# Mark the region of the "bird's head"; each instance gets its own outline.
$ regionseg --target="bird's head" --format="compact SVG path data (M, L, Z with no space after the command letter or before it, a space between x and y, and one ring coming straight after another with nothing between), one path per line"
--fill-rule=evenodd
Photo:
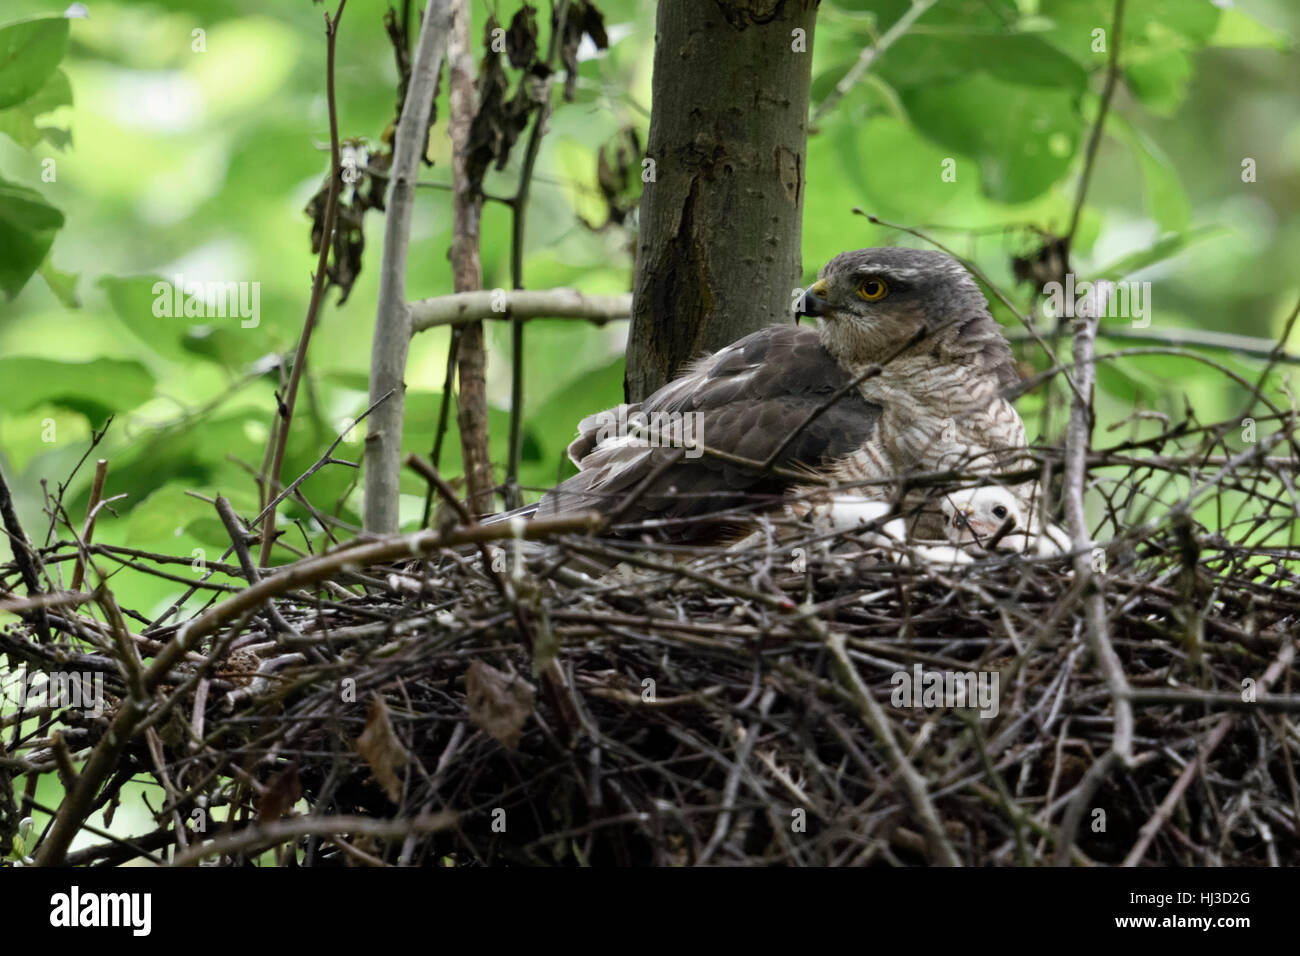
M904 346L923 326L933 333L914 347L919 353L934 354L944 362L958 362L1014 376L1010 350L1000 329L988 311L987 301L972 277L957 260L939 251L901 248L871 248L842 253L827 264L799 302L803 313L819 319L825 345L839 360L855 365L878 362Z
M945 516L945 532L950 542L955 545L974 544L984 545L994 539L1004 524L1010 521L1010 530L1016 531L1022 543L1024 534L1027 530L1022 503L1007 489L995 486L958 490L942 496L940 504ZM1014 541L1017 535L1005 534L998 545L1006 546L1003 542Z

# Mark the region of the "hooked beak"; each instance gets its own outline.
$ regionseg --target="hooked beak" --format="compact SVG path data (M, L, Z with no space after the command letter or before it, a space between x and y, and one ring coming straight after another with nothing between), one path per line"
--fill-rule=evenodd
M799 300L796 306L797 313L816 317L831 317L836 311L831 309L825 298L828 293L828 287L825 279L818 279L804 294Z
M968 506L962 506L954 516L954 522L960 527L969 529L977 541L984 541L992 537L999 529L1001 525L995 525L975 518L975 508Z

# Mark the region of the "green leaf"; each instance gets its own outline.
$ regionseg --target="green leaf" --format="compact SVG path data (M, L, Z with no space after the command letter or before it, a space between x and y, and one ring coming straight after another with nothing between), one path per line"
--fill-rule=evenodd
M1066 89L1080 94L1087 86L1087 74L1077 63L1037 36L1029 34L1008 34L1004 32L970 32L957 35L912 34L899 39L881 58L877 71L890 84L901 89L967 78L973 72L982 72L1010 84Z
M1161 394L1165 389L1161 383L1153 382L1150 377L1139 374L1135 369L1120 362L1108 361L1098 363L1096 369L1096 384L1102 391L1124 403L1140 402L1147 407L1151 407L1158 402Z
M67 51L69 43L69 22L64 16L47 16L17 22L0 28L0 110L22 102L37 93L52 75Z
M0 130L28 151L44 139L61 150L70 142L70 135L66 130L37 126L37 118L61 106L73 104L72 91L66 74L61 70L56 70L36 94L14 107L0 110Z
M95 425L110 414L134 408L153 398L155 382L144 365L133 360L99 359L84 363L61 362L45 358L20 356L0 358L0 381L23 384L21 388L0 389L0 411L21 413L42 405L52 404L85 414Z
M1163 236L1148 248L1131 254L1095 271L1097 277L1117 281L1150 266L1175 256L1194 244L1209 238L1227 233L1229 229L1220 225L1206 225L1178 234Z
M1151 139L1136 129L1120 114L1111 111L1107 118L1107 131L1129 146L1137 159L1142 171L1150 214L1164 232L1180 232L1187 228L1190 218L1190 203L1172 162Z
M1123 21L1120 60L1124 67L1168 54L1193 52L1209 44L1219 24L1221 11L1206 0L1142 0L1128 3ZM1038 13L1052 26L1041 35L1049 43L1086 67L1100 69L1107 63L1113 39L1111 35L1115 0L1039 0Z
M624 360L620 357L597 369L587 371L577 376L545 402L529 418L527 424L544 441L539 454L539 483L550 484L557 479L557 467L565 478L576 471L565 455L568 444L576 437L576 425L582 417L619 405L623 400Z
M1260 23L1244 12L1234 7L1230 7L1220 11L1220 18L1216 29L1209 41L1209 45L1217 47L1260 47L1287 50L1292 47L1291 38L1286 34Z
M440 393L408 390L406 397L406 416L403 428L402 453L413 452L427 457L432 447L437 425L436 414L441 398ZM509 412L490 406L488 410L489 450L490 458L498 467L498 475L502 474L501 466L508 458ZM444 439L440 471L449 481L462 475L461 446L454 405L449 416L447 433ZM410 469L403 469L401 480L402 493L424 495L428 484ZM530 433L529 423L525 422L523 433L523 458L527 459L530 446L535 447L535 439ZM358 445L341 445L336 453L338 457L360 456L362 450ZM367 405L364 400L359 403L358 413ZM324 449L317 449L313 455L318 455ZM304 467L312 462L306 460Z
M260 340L251 337L241 329L224 327L214 324L222 320L216 319L205 324L192 326L187 329L182 339L182 346L186 352L217 363L229 369L234 369L242 365L252 357Z
M116 315L145 345L169 359L187 361L196 355L231 368L249 361L266 350L263 338L242 327L242 320L237 312L240 291L230 283L222 284L221 297L203 306L204 315L183 315L191 300L202 302L203 292L182 277L183 290L178 300L174 278L170 280L149 276L114 277L105 275L97 284L105 291Z
M1185 97L1192 73L1191 59L1187 54L1177 50L1170 50L1127 65L1124 71L1129 87L1138 99L1153 112L1159 115L1168 116L1174 113Z
M216 561L230 541L217 518L214 506L186 493L190 488L182 483L169 483L156 488L140 501L133 492L131 509L127 517L125 542L129 545L143 548L165 546L169 540L174 541L193 528L204 533L191 535L219 549L207 555L207 560ZM217 535L210 539L212 528L209 521L216 525ZM238 511L239 505L232 502Z
M57 209L47 204L40 194L28 188L0 179L0 289L10 298L15 297L45 259L53 242L55 234L64 224L63 214Z
M79 277L79 273L64 272L53 265L52 258L48 255L38 271L52 292L66 308L80 308L81 304L78 297L76 287Z
M900 91L904 103L915 126L934 141L978 160L982 190L991 198L1010 203L1026 201L1041 194L1066 174L1077 147L1081 128L1075 96L1069 91L1016 86L978 73L960 81Z
M948 218L979 203L978 164L970 157L942 147L920 133L912 123L885 116L877 116L862 124L839 124L831 131L834 146L810 154L809 181L843 181L849 188L847 192L840 190L809 190L805 200L805 240L828 256L843 249L845 211L856 204L885 219L925 221ZM956 182L944 181L941 176L948 158L956 158ZM890 157L888 162L872 162L866 157ZM804 262L814 268L822 264Z
M253 479L236 462L260 463L265 443L252 439L254 425L263 425L267 416L262 410L245 409L226 415L207 416L197 425L141 431L137 440L128 447L114 452L112 473L115 488L130 491L131 497L117 509L123 513L138 507L157 489L170 484L183 488L223 493L241 513L247 514L256 491ZM163 520L163 540L155 541L156 549L163 550L165 537L175 539L171 529L180 524L190 531L188 506L169 511ZM83 514L89 491L89 483L73 501L69 511L74 514ZM140 545L146 542L148 522L135 528Z
M1149 38L1162 36L1166 31L1177 35L1184 41L1198 47L1208 44L1217 27L1222 11L1209 1L1191 2L1187 0L1145 0L1141 4L1129 4L1131 15L1126 15L1125 30L1137 36L1143 33Z
M106 294L114 312L126 327L144 344L159 354L174 360L184 360L189 356L182 341L189 328L187 321L184 317L158 317L154 316L155 284L162 282L170 294L171 285L156 277L131 276L123 278L105 276L96 283Z

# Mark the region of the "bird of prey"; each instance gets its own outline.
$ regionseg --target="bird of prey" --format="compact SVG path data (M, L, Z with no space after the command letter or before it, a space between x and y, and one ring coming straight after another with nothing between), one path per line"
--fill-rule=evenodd
M648 526L666 540L702 540L711 533L700 517L780 506L787 495L828 493L808 475L886 502L898 499L892 483L907 473L959 470L987 475L1020 462L1026 442L1022 420L1002 394L1019 381L1007 342L974 279L954 258L936 251L871 247L832 258L799 302L804 314L817 318L817 329L792 324L761 329L702 359L646 399L583 418L569 453L580 472L546 493L535 509L539 516L595 510L642 535ZM928 517L928 537L943 538L943 516L932 494L921 490L899 503ZM1032 493L1015 492L1023 514L1032 513Z
M951 491L942 495L940 505L945 517L945 530L948 540L955 545L976 545L985 549L1028 551L1038 556L1058 556L1070 552L1071 544L1064 530L1051 522L1041 522L1034 511L1025 512L1022 500L1007 488L996 486L982 486Z
M1027 512L1020 497L1007 488L995 485L982 485L941 492L938 496L945 544L917 544L910 541L905 519L897 515L892 504L863 495L841 492L810 504L809 513L815 526L822 532L857 532L871 545L915 558L932 565L968 563L971 559L967 549L976 548L983 552L1000 551L1026 552L1041 557L1057 557L1070 552L1070 542L1064 530L1055 524L1040 521L1034 512ZM756 544L761 538L756 532L750 537Z

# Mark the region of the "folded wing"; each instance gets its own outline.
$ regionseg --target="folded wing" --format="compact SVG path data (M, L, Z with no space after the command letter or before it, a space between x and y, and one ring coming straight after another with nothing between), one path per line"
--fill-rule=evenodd
M620 524L654 519L688 519L720 511L773 504L793 483L790 479L712 455L711 450L756 462L765 460L819 408L852 379L823 347L815 330L793 326L779 326L757 331L695 364L688 372L637 404L621 406L584 418L568 454L581 471L546 494L536 509L540 516L591 510L609 515L621 507ZM856 451L873 438L881 410L853 389L815 418L773 464L786 471L819 472ZM678 521L663 530L668 538L692 536L693 530Z

